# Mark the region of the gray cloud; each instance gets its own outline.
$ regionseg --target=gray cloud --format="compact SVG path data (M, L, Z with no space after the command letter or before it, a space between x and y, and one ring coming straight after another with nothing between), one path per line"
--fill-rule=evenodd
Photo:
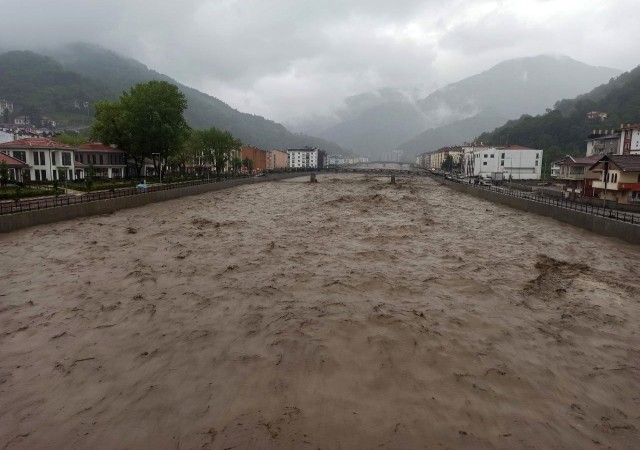
M292 122L301 117L327 114L347 96L387 86L406 88L441 85L481 71L505 59L544 53L563 53L589 63L629 69L640 62L632 60L640 34L625 11L633 10L636 0L565 0L561 2L545 0L410 0L399 2L376 0L332 0L303 2L298 0L185 0L177 2L129 0L33 0L24 5L11 1L1 7L5 20L0 31L0 46L6 48L32 48L80 40L96 43L137 59L157 70L222 99L241 110L265 115L276 120Z

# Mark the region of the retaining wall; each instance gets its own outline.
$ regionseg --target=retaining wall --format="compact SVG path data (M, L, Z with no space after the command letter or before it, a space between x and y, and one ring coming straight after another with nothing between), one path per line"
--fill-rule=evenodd
M0 234L32 226L57 222L87 216L111 213L123 209L139 207L147 204L210 192L237 186L304 176L308 177L311 173L284 173L258 177L233 180L146 193L142 194L63 206L0 216Z
M437 179L435 180L450 187L458 192L462 192L494 202L500 203L518 209L542 215L606 236L618 238L633 244L640 245L640 226L608 218L546 204L476 188L464 184Z

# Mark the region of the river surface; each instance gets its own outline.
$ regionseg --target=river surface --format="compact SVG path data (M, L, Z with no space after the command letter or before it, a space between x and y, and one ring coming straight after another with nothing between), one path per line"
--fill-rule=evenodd
M310 184L307 177L246 186L0 235L0 448L7 449L259 449L452 448L485 449L633 449L640 440L640 247L459 193L424 178L400 176L394 186L387 178L358 175L323 175Z

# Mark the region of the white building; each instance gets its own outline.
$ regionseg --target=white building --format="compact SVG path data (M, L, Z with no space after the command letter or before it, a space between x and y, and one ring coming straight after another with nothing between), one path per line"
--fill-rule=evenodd
M318 156L319 150L316 148L304 148L302 149L287 149L288 159L288 168L318 168Z
M541 179L543 150L537 149L533 149L521 146L514 145L505 147L465 147L463 150L463 172L465 176L485 178L494 178L498 173L503 179L510 180L532 180Z
M60 179L66 179L70 180L74 179L74 172L75 168L74 159L74 148L70 146L45 138L27 138L0 144L0 152L8 155L24 163L29 167L24 169L23 173L26 179L37 181L48 181Z
M1 118L4 114L5 110L9 110L9 113L13 113L14 109L13 103L6 101L8 100L0 99L0 116Z

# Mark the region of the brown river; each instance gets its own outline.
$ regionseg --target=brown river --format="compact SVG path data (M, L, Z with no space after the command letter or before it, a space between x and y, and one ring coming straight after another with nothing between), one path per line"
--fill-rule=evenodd
M634 449L640 443L640 247L459 193L425 178L401 177L395 186L387 178L358 175L322 175L312 184L307 177L245 186L148 206L0 235L0 449Z

